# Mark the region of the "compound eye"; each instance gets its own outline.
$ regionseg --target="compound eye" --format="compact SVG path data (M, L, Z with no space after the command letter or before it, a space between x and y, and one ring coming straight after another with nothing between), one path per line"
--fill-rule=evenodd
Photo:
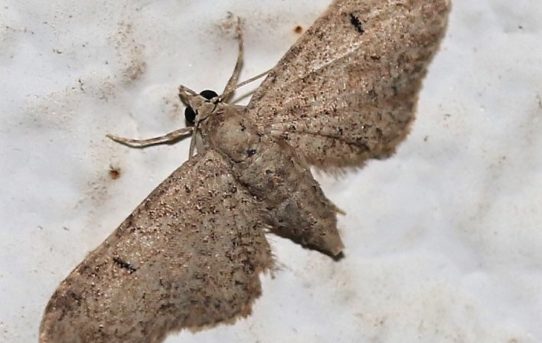
M185 120L188 126L193 126L195 123L196 113L193 109L193 108L189 106L190 107L186 107L185 112ZM208 100L210 100L216 97L219 97L217 93L211 90L204 90L199 94L203 97Z
M213 98L218 97L218 94L215 92L211 90L204 90L199 94L208 100L211 100Z
M195 124L195 120L196 114L194 110L190 107L186 107L185 112L185 119L188 126L192 126Z

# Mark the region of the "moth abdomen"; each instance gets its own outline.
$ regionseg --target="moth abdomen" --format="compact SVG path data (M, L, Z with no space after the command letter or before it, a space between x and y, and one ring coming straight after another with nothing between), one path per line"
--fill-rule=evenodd
M334 205L327 199L312 176L310 170L303 164L293 148L280 138L275 138L269 135L261 135L256 127L249 119L242 117L241 111L233 107L227 107L222 115L215 115L203 124L202 128L211 146L222 153L230 159L234 176L250 193L258 198L267 210L266 217L268 223L274 227L277 232L306 246L310 246L332 255L338 255L343 247L336 225L336 213Z

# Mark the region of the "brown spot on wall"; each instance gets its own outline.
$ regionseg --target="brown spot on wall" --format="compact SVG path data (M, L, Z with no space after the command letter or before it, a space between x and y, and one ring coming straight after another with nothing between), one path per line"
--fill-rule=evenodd
M293 33L300 34L304 32L302 31L304 31L302 26L298 25L296 26L295 26L293 31L295 32Z
M108 172L110 177L112 180L116 180L116 179L120 178L121 174L121 169L117 167L110 166L109 172Z

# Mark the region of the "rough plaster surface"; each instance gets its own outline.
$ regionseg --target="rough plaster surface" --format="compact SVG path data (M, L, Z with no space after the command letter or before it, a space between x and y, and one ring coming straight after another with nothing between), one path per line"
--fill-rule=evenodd
M253 315L234 324L194 333L186 331L169 337L166 342L491 342L542 342L542 210L542 92L541 35L542 2L523 0L454 1L449 30L427 78L412 133L391 159L369 163L365 168L338 179L324 175L318 176L328 196L348 214L339 221L347 253L340 262L269 235L280 269L263 280L263 296L256 302ZM330 1L109 1L72 3L68 1L4 1L0 1L0 195L0 342L35 342L43 308L56 286L83 257L106 237L156 185L187 158L188 142L139 151L127 149L104 138L107 132L137 137L156 135L183 125L183 109L177 100L176 87L180 82L194 89L222 89L235 62L236 46L226 20L229 11L245 19L246 52L245 79L272 66L296 39L295 26L307 27Z

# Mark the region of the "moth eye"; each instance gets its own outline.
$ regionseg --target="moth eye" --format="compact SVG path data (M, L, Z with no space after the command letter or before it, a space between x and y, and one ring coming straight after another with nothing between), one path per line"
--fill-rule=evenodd
M208 100L211 100L213 98L218 97L218 94L215 92L211 90L204 90L199 94Z
M185 110L185 118L186 122L189 126L193 126L195 123L196 112L189 105ZM205 99L210 100L216 97L219 97L217 93L211 90L204 90L199 94L205 98Z
M193 126L195 122L196 113L194 111L191 107L186 107L185 112L185 118L186 122L189 126Z

